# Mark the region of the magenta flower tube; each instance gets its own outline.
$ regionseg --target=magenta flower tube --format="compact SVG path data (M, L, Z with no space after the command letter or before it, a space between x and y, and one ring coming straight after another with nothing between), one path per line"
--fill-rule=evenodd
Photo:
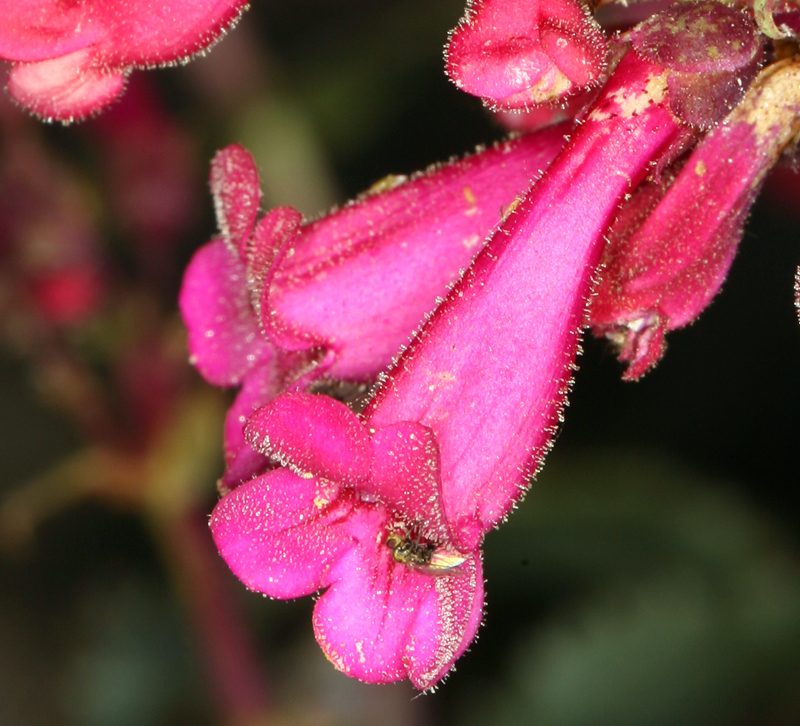
M234 573L250 588L278 598L296 597L324 588L313 616L315 635L327 657L345 673L372 683L409 678L418 689L429 689L445 675L474 638L481 619L483 590L480 547L484 533L498 523L521 495L548 448L566 396L593 276L603 248L606 229L622 197L672 145L682 129L667 107L667 73L632 54L623 59L604 94L548 171L508 215L469 269L390 370L361 418L333 399L298 392L280 395L253 414L244 430L249 445L282 466L241 484L217 504L210 523L217 546Z
M257 222L259 199L258 175L252 158L242 147L229 147L218 154L212 166L211 183L222 238L198 250L185 275L179 303L187 326L192 360L206 379L217 385L244 385L228 417L225 446L230 458L243 447L242 424L253 411L282 390L303 388L323 375L369 383L385 368L482 245L503 212L529 184L530 179L538 177L565 143L566 126L558 126L502 143L460 161L444 165L409 180L393 178L394 183L316 221L301 224L300 215L288 208L274 210Z

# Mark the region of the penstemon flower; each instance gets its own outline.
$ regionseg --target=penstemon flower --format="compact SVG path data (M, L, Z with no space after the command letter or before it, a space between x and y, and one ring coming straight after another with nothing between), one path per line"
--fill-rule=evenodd
M211 515L212 534L223 558L248 588L282 599L322 591L313 615L315 635L327 657L343 672L371 683L409 679L420 690L436 686L474 639L483 611L481 548L484 535L505 518L542 464L562 415L583 325L620 342L629 379L642 374L663 352L663 333L691 321L715 294L730 264L745 217L764 175L798 131L797 61L787 60L759 69L774 58L749 11L708 2L674 5L609 42L594 43L596 28L576 6L475 1L451 40L448 70L457 83L498 107L517 108L585 89L609 76L547 172L510 209L476 258L381 380L361 415L332 399L304 391L319 373L363 381L392 353L375 347L400 342L399 328L389 324L403 295L383 295L393 275L422 290L431 278L404 276L418 264L396 250L419 238L398 207L379 205L390 245L366 267L330 242L325 225L338 229L336 215L322 220L298 253L299 216L289 210L274 210L256 225L257 183L233 164L216 192L225 244L215 243L237 267L237 304L220 295L196 319L237 321L244 333L232 334L230 324L196 326L193 347L212 366L247 361L222 383L244 383L227 436L237 444L226 474L227 492ZM321 274L292 273L292 265L317 265L316 253L326 260ZM219 300L230 307L217 316Z
M18 103L44 119L70 122L99 111L122 93L127 76L133 68L159 66L182 62L211 45L236 21L247 5L246 0L89 0L65 3L60 0L1 0L0 57L13 63L8 80L8 91Z
M473 640L482 615L483 593L480 547L484 534L503 520L543 461L563 408L594 273L604 246L604 233L621 199L682 136L681 125L668 108L666 70L629 53L621 62L600 99L546 173L505 220L465 274L384 379L361 418L337 401L305 393L288 393L276 398L253 414L244 432L251 446L284 466L242 483L217 504L211 520L212 533L223 558L248 587L275 597L297 597L327 587L316 605L313 620L316 637L328 658L342 671L371 683L409 678L421 690L436 685Z
M555 127L502 144L408 180L396 178L381 184L387 187L316 221L301 224L300 215L290 208L276 208L257 222L259 196L258 174L251 156L242 147L232 146L219 153L212 164L211 183L222 237L198 251L186 272L179 304L188 329L191 358L206 379L220 386L243 385L226 423L226 452L229 463L244 448L244 461L226 473L227 486L237 483L237 469L249 472L254 457L242 438L242 425L254 410L283 390L304 388L324 376L359 382L371 382L388 364L477 251L504 210L549 163L563 145L565 128Z

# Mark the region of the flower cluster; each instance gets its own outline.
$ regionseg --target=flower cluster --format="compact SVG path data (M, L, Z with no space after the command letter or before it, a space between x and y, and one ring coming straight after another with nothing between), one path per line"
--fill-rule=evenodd
M458 85L500 108L521 108L574 93L587 93L574 124L541 130L400 183L391 178L350 206L310 223L293 210L280 207L259 218L258 177L246 151L231 146L216 157L210 178L222 237L200 250L187 271L181 298L194 363L208 380L219 385L242 385L226 425L227 468L210 525L217 547L232 570L250 589L285 599L323 591L314 609L314 632L325 654L340 670L370 683L406 679L426 690L443 678L475 637L484 607L481 551L484 535L506 517L542 464L562 416L584 326L616 343L629 380L640 376L661 358L665 333L693 321L717 292L733 259L747 213L765 176L800 129L800 61L777 59L776 49L758 30L752 11L710 2L684 3L665 9L625 32L608 38L578 4L475 0L451 37L447 70ZM360 412L322 393L327 379L376 384Z

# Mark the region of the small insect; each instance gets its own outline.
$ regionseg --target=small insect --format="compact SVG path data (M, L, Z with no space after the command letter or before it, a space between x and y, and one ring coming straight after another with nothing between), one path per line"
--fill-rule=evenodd
M392 552L392 556L395 561L417 571L436 576L467 574L459 568L468 560L465 556L429 541L422 541L421 536L409 529L402 533L392 532L387 536L386 544Z
M405 183L408 179L406 175L389 174L376 182L367 190L365 196L370 196L389 191Z

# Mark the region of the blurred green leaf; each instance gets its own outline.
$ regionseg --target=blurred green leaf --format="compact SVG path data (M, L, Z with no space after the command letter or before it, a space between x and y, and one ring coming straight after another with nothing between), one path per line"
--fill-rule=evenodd
M131 726L172 723L171 715L182 712L193 717L191 722L200 726L199 714L208 708L196 687L199 682L194 664L196 659L180 614L166 595L140 579L131 578L120 581L110 588L88 590L84 594L79 611L77 633L84 643L75 652L74 660L64 672L63 691L67 710L71 713L73 723L88 726Z
M549 464L534 492L498 534L488 537L486 559L491 614L493 601L538 596L555 584L571 594L552 617L530 632L508 657L501 692L474 697L463 723L535 724L541 726L746 723L748 711L758 712L767 703L792 710L798 706L796 696L782 703L800 678L800 571L789 546L772 523L720 483L656 457L620 452L569 454L565 450Z

